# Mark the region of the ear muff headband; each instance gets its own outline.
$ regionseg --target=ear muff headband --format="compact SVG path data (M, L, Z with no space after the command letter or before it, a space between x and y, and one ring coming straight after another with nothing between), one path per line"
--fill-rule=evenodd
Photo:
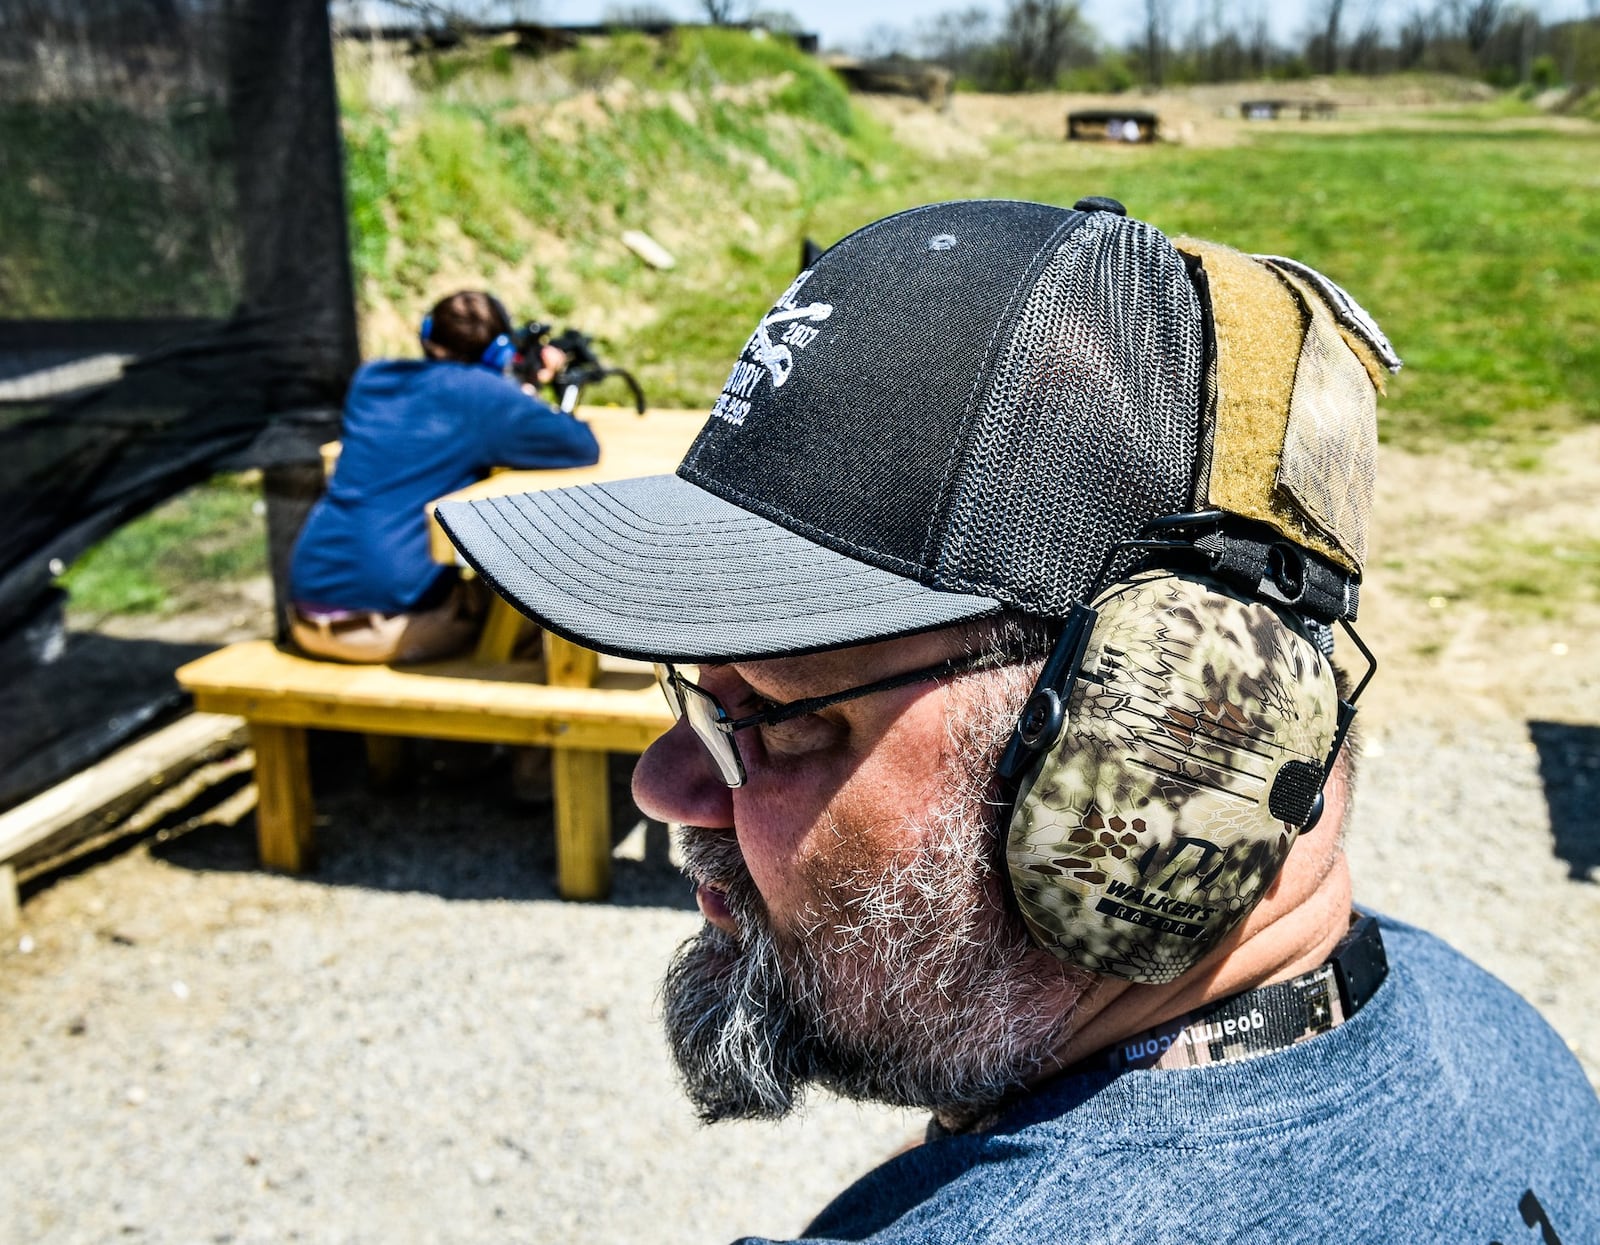
M485 292L485 296L503 329L486 348L480 360L482 364L500 372L506 371L514 361L517 351L510 335L513 324L504 306L494 294Z
M1331 669L1295 615L1203 575L1154 569L1113 585L1070 621L1002 765L1023 769L1005 844L1014 899L1036 940L1065 960L1124 979L1152 983L1171 981L1193 966L1247 914L1276 876L1322 785L1342 715ZM1063 711L1053 716L1047 690ZM1019 743L1030 732L1036 746Z
M480 360L482 364L496 371L503 372L512 364L516 355L516 348L509 335L501 333L486 348Z

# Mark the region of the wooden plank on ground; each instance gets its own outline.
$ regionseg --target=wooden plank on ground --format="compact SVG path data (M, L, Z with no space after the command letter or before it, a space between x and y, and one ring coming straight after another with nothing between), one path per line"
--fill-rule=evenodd
M20 900L17 888L17 878L14 868L8 863L0 864L0 933L6 933L16 928L20 923Z

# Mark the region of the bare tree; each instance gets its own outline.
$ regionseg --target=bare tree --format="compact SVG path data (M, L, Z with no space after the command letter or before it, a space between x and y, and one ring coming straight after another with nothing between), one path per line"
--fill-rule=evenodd
M1000 35L996 45L1000 89L1018 90L1053 86L1075 52L1088 49L1088 30L1076 0L1010 0L1002 20Z
M1347 65L1352 72L1360 74L1372 74L1381 72L1385 53L1382 31L1377 17L1369 11L1348 47L1347 56Z
M850 45L850 51L867 59L890 59L907 55L914 37L906 28L888 23L880 22L872 25Z
M1469 49L1475 56L1481 52L1493 34L1500 20L1500 0L1469 0L1461 6L1460 28Z
M1265 77L1274 52L1269 22L1265 12L1259 6L1247 21L1245 31L1246 53L1250 74L1255 77Z
M986 8L975 5L964 9L946 11L919 25L911 45L921 57L943 65L958 76L985 87L992 86L995 31L994 15Z
M1144 35L1147 84L1158 89L1163 85L1171 18L1171 0L1144 0Z
M773 7L753 9L747 16L747 21L753 26L761 28L777 34L797 35L803 32L805 28L800 18L791 10Z
M738 0L701 0L701 6L709 22L715 25L729 25L735 23L741 5Z
M1414 69L1421 65L1435 36L1435 21L1431 13L1420 8L1413 8L1397 29L1395 46L1397 67L1402 70Z
M1307 59L1323 73L1330 74L1337 72L1339 62L1340 40L1340 26L1344 8L1344 0L1322 0L1310 10L1316 24L1315 31L1307 45Z
M602 24L620 26L645 26L674 25L676 20L663 5L646 0L636 0L632 2L608 4L602 11Z

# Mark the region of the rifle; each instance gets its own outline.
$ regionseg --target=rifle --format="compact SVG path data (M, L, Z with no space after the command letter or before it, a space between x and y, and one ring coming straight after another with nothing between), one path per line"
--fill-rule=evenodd
M583 389L611 377L620 377L631 391L638 415L644 416L647 404L642 389L632 374L624 368L607 366L599 358L588 335L571 327L556 335L551 324L529 320L511 335L518 354L512 366L513 373L522 381L535 384L541 367L541 350L547 344L565 353L567 364L549 382L562 411L570 413L576 408Z

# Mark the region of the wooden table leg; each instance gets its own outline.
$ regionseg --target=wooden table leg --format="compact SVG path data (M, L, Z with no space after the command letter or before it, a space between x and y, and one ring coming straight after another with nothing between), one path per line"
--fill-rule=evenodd
M485 662L503 662L511 659L520 633L526 621L523 615L497 594L492 595L474 653L474 660Z
M609 896L611 884L611 853L607 753L557 748L553 750L551 768L557 856L557 889L563 898L571 900L604 900Z
M609 897L611 857L609 791L606 753L602 751L576 750L557 747L552 754L552 794L556 834L558 891L564 899L601 900ZM598 655L548 632L543 636L548 684L556 686L593 686L598 672Z
M255 775L258 792L257 821L258 851L263 867L298 875L314 867L313 808L305 728L250 723L250 732L255 758Z

